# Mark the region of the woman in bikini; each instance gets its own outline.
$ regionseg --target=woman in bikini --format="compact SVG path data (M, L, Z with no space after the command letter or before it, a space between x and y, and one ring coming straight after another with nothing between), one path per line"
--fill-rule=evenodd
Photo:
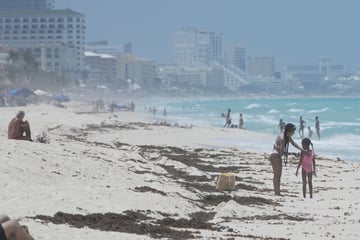
M270 161L273 169L273 175L274 173L273 182L275 195L281 195L280 192L280 182L282 171L282 156L286 156L284 161L286 165L287 161L288 151L289 143L290 143L296 148L300 150L300 151L304 151L301 147L296 144L292 138L293 135L296 129L295 125L291 123L285 124L285 128L282 135L280 135L276 138L274 146L269 158Z

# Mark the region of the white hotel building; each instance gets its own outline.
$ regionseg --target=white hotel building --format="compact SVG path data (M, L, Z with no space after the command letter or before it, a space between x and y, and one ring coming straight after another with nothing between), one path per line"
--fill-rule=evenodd
M180 66L202 67L210 65L214 62L221 62L222 54L222 33L199 31L195 29L191 28L184 28L175 32L174 37L174 64Z
M85 22L83 14L68 9L64 10L14 10L2 11L0 8L0 45L14 48L23 51L30 51L40 63L43 70L56 72L61 75L69 76L78 74L84 67L84 54Z

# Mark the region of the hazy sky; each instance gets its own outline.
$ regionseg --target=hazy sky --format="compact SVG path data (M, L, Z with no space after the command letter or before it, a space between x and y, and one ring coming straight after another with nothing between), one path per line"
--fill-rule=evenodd
M122 44L128 41L133 41L133 52L137 55L163 63L172 63L172 38L175 31L182 27L193 27L203 31L222 32L224 46L237 44L245 47L248 56L275 56L277 70L281 70L285 64L316 64L321 56L329 56L332 63L344 64L347 71L356 72L360 67L360 36L359 19L360 1L356 0L198 0L55 0L57 9L69 8L85 14L87 26L86 41L107 40L113 45Z

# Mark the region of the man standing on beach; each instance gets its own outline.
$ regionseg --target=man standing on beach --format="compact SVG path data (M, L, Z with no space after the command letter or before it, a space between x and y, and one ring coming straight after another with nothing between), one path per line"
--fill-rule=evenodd
M300 116L299 123L300 127L299 125L299 135L302 139L304 136L304 130L306 122L303 120L302 116Z
M320 122L318 116L316 116L315 119L315 127L318 138L320 141Z
M284 131L286 123L282 120L284 119L280 119L278 125L279 132L282 133Z
M240 113L239 120L239 128L242 129L243 129L244 125L243 115L244 114Z
M231 125L231 119L230 114L231 110L229 107L226 117L226 121L224 127L230 127Z

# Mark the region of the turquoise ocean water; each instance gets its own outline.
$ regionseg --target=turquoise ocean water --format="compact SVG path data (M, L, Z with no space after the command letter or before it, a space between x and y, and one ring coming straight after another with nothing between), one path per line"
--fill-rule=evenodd
M166 120L170 122L176 122L180 124L192 124L196 126L211 127L223 127L225 120L220 113L226 113L229 107L231 111L232 124L238 124L239 120L239 113L243 114L245 128L252 131L271 134L275 136L279 133L277 126L281 117L286 122L293 122L299 129L299 118L301 115L307 124L303 135L307 136L307 125L314 131L312 138L315 150L319 155L338 158L345 160L360 162L360 113L359 108L360 98L281 98L237 99L233 98L225 99L198 99L191 98L187 99L158 99L146 103L147 106L154 106L159 110L158 115L162 115L162 109L166 106L167 113ZM318 140L315 131L315 116L319 116L321 132L321 141ZM301 140L297 130L293 138L299 143Z

